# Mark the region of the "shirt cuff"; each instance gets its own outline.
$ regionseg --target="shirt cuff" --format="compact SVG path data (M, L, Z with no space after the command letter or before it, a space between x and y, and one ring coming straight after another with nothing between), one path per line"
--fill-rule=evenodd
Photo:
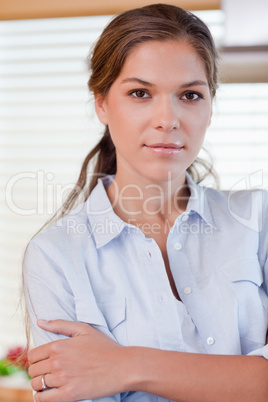
M248 354L250 356L261 356L268 360L268 345L265 345L264 347L257 349L253 351Z

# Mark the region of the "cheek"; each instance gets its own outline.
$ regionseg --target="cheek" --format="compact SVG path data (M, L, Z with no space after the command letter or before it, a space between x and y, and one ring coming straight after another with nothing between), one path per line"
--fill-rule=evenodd
M211 117L211 113L212 112L208 111L205 112L201 110L199 113L197 113L192 121L193 128L195 128L195 129L197 136L199 131L200 136L203 136L206 132L206 131L210 124Z
M187 138L188 136L188 141L187 141L189 149L191 149L193 153L198 153L201 148L203 144L206 133L209 124L209 115L207 114L202 113L198 114L195 114L194 118L193 115L188 121L187 126L188 127L184 126L186 135Z
M135 133L131 130L133 130L130 123L125 119L121 119L117 118L119 119L113 119L113 122L109 125L109 129L111 137L112 140L117 151L124 150L125 154L131 152L132 146L135 140Z
M131 108L122 108L119 110L114 109L114 112L109 114L109 127L112 140L116 143L121 147L128 144L136 144L140 141L142 141L142 138L147 129L148 125L148 118L149 114L143 110L136 111Z

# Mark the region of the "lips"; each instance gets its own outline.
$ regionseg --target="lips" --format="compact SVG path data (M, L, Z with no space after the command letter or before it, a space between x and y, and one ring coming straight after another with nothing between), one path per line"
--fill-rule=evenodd
M174 143L155 143L157 144L148 145L144 145L148 147L159 148L168 148L181 149L182 147Z
M165 155L174 155L179 153L183 147L182 146L175 143L155 143L157 144L144 145L147 150L158 154Z

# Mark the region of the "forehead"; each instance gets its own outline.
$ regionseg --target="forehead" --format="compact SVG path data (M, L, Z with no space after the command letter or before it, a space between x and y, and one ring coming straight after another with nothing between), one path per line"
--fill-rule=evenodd
M199 55L192 45L186 42L170 40L171 41L149 41L136 46L127 57L118 79L123 79L133 75L137 76L138 75L150 82L154 79L161 77L164 79L174 79L174 77L180 78L184 80L202 79L207 81L206 73L204 63Z

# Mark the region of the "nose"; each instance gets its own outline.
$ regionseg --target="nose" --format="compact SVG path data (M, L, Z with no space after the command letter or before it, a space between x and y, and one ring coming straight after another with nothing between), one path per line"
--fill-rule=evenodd
M176 99L167 96L160 99L156 104L154 111L153 122L154 128L160 131L167 132L171 132L175 130L179 129L180 125L179 106Z

